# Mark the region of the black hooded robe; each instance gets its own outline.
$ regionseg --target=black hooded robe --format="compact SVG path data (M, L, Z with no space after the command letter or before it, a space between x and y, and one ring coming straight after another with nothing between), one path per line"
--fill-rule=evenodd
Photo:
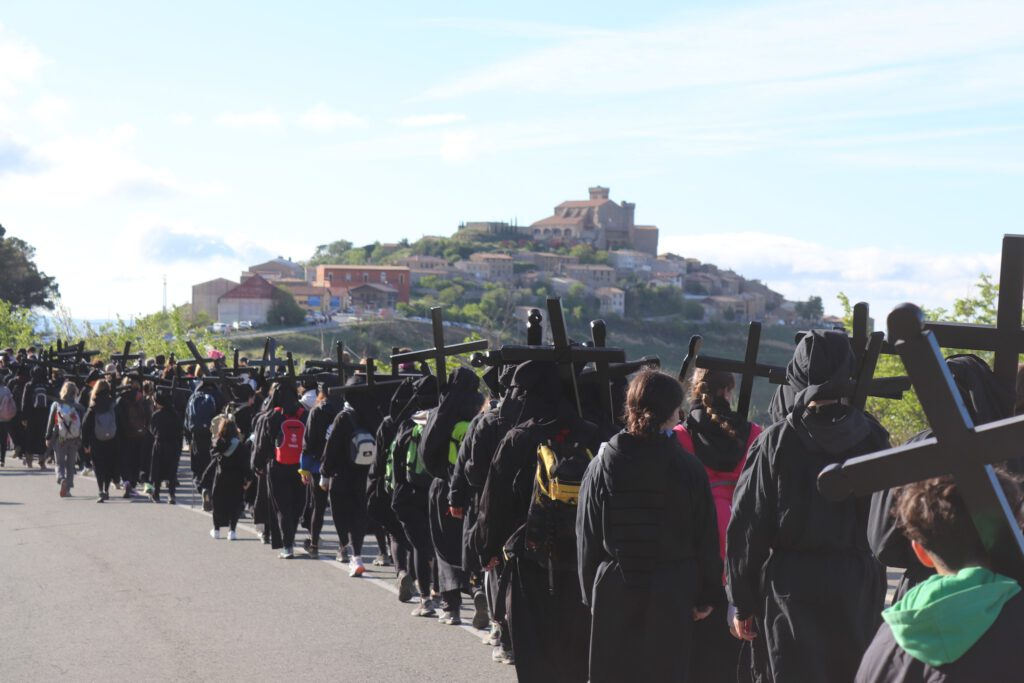
M683 452L675 438L663 436L643 440L622 431L603 446L600 455L591 462L581 489L577 522L579 574L584 600L591 606L590 683L629 681L710 681L689 677L693 607L719 605L724 597L716 513L707 476L701 464ZM724 619L724 613L716 610L703 621Z
M733 498L733 514L727 532L727 590L740 620L753 616L769 660L756 673L773 682L838 683L852 682L862 656L879 625L885 590L885 571L870 552L866 534L869 500L865 498L835 502L825 499L816 488L817 476L826 465L889 447L886 430L861 411L836 402L809 408L812 402L834 401L850 393L854 361L848 339L844 333L814 331L801 341L786 374L795 393L792 411L786 419L771 426L753 444Z

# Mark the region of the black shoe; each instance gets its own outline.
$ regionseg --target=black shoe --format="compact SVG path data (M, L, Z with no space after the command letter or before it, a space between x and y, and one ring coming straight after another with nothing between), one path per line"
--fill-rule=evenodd
M171 494L168 499L168 504L171 505L176 505L176 501L175 496Z
M490 622L487 599L483 591L479 591L474 594L473 599L475 609L472 621L473 627L479 630L484 630L489 626Z
M208 491L203 491L202 496L203 503L202 506L203 511L208 512L212 512L212 499Z
M122 499L127 499L131 498L132 492L130 487L126 486L122 495Z
M398 597L401 602L405 603L412 599L414 591L414 587L415 581L409 573L402 571L398 578L399 588Z

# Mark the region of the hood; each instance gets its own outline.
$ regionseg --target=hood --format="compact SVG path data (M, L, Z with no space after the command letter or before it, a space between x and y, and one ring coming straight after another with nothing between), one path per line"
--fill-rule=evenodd
M792 410L797 413L814 400L840 399L850 395L854 387L853 377L856 371L856 362L849 339L845 332L833 330L813 330L804 336L797 345L792 359L787 366L787 381L793 394Z
M403 413L409 410L410 403L414 396L413 380L411 378L403 381L396 389L391 398L388 412L392 419L400 422L403 418Z
M1012 416L1015 397L1015 388L1004 384L981 358L972 354L962 354L949 357L946 362L969 412L975 424L983 424Z
M750 424L732 410L728 402L723 397L717 397L712 404L715 414L732 426L739 438L733 438L711 419L700 401L694 401L685 420L686 428L693 440L696 457L709 469L719 472L729 472L735 470L744 456L750 432Z
M881 613L899 646L916 659L934 667L955 662L974 646L997 619L1004 605L1022 589L1014 580L980 567L968 567L951 576L933 576L909 591L901 600Z
M527 361L518 366L512 379L511 394L522 408L519 422L534 418L554 417L558 414L563 395L558 365L550 361Z

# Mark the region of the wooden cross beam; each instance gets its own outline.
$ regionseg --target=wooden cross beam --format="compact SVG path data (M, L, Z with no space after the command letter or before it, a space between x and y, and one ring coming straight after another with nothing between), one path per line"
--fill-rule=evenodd
M622 348L591 348L570 344L560 299L551 297L547 301L549 323L554 346L514 345L506 345L501 348L501 355L504 362L515 363L533 360L554 362L559 365L564 383L571 387L572 399L579 414L583 415L576 373L576 364L594 362L620 363L626 361L625 352Z
M609 370L609 362L603 359L594 360L594 366L597 374L598 394L599 402L606 417L611 423L615 423L614 407L611 384L611 378ZM590 322L591 334L591 348L606 348L607 334L607 328L604 320L600 319Z
M994 326L927 321L924 327L933 332L940 347L994 352L993 372L1008 386L1014 386L1019 356L1024 350L1024 331L1021 324L1022 309L1024 305L1024 235L1003 235L997 316L997 324Z
M445 346L444 331L443 311L439 306L431 309L433 340L434 346L431 348L394 355L390 358L393 367L400 364L410 362L414 363L423 361L434 360L435 372L440 388L445 386L447 379L447 372L446 361L448 357L486 350L488 346L487 340L480 340Z
M285 369L289 366L287 360L277 358L276 353L277 347L276 342L272 337L268 337L265 343L263 359L249 362L250 366L258 368L262 378L274 378L279 374L279 370Z
M131 354L130 351L133 343L129 340L125 342L123 353L119 354L111 354L110 359L113 362L118 366L122 372L126 369L129 360L136 360L141 361L144 355L143 353Z
M1021 456L1024 442L1024 415L975 426L945 361L936 334L929 330L921 310L912 304L903 304L892 312L888 318L889 336L908 370L933 433L932 437L923 441L858 457L826 467L818 477L818 490L829 499L841 500L853 495L862 495L944 475L953 475L981 539L992 560L994 570L1024 582L1024 539L1014 513L1018 501L1007 501L991 465Z
M543 346L543 315L539 309L534 308L529 311L527 320L526 333L527 346ZM495 349L484 352L478 352L473 354L470 362L473 367L479 368L515 364L505 360L500 349Z

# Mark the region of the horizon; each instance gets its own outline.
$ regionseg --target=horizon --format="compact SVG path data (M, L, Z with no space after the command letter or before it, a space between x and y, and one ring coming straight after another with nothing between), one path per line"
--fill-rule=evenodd
M694 257L764 283L793 301L821 295L827 313L838 313L837 292L870 303L877 317L907 299L934 309L971 294L980 273L998 276L1001 236L1013 232L1024 205L1019 188L1024 148L1024 6L1005 0L962 3L921 0L900 3L754 2L703 3L681 10L664 0L603 7L575 0L555 6L529 1L514 8L396 5L386 15L369 7L342 8L320 1L293 13L270 7L231 8L178 2L172 9L110 2L88 7L66 1L16 4L0 14L0 224L36 248L38 267L58 280L63 302L76 319L128 318L162 309L164 274L168 277L168 306L189 302L191 285L221 276L235 281L244 268L277 256L305 262L317 245L345 238L357 245L452 234L463 221L538 221L561 201L585 198L588 186L609 187L612 200L636 202L636 223L660 227L659 251Z

